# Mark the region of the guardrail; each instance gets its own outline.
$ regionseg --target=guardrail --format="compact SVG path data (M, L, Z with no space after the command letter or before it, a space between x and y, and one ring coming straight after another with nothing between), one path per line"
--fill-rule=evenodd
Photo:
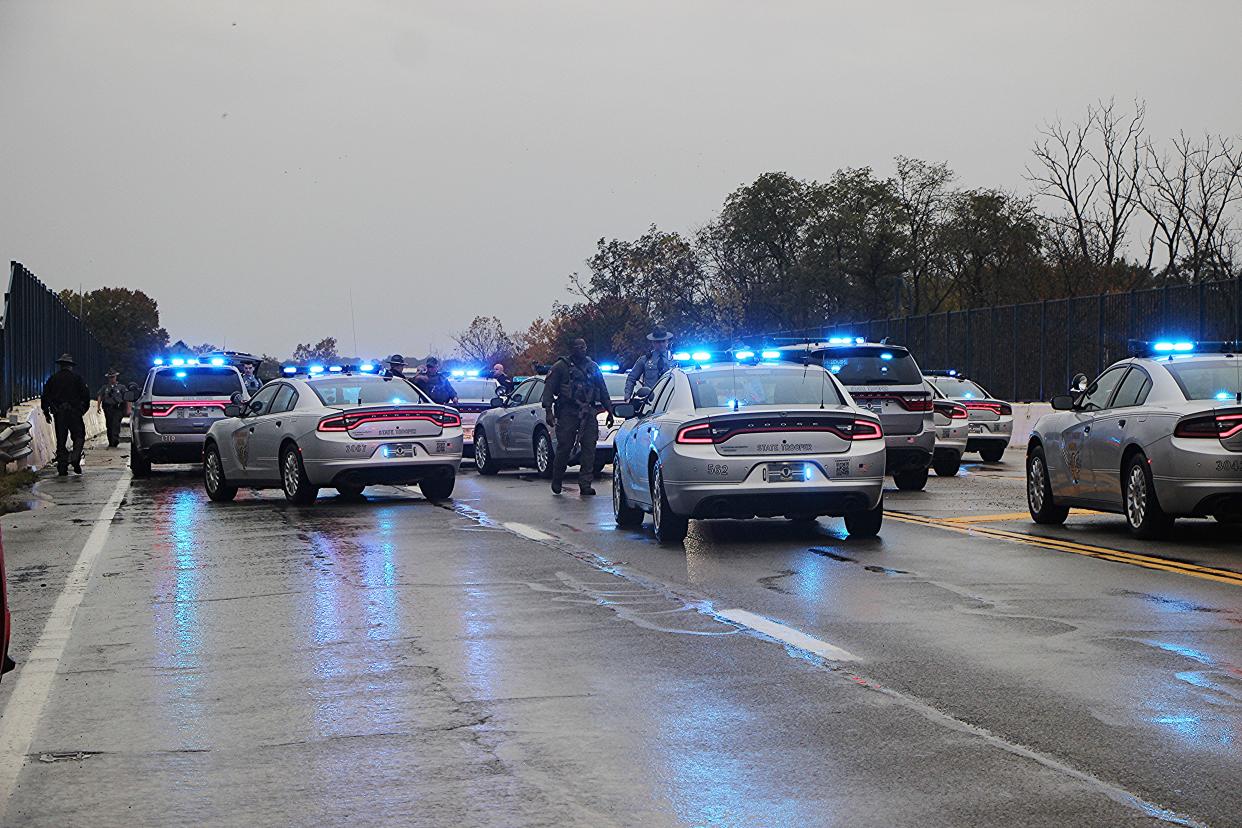
M31 426L29 422L5 425L0 431L0 466L17 461L28 456L32 453L32 441Z

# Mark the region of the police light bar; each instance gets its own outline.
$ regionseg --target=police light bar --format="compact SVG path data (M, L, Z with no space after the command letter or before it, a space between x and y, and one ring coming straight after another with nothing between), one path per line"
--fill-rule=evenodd
M308 373L312 375L316 375L324 373L324 366L319 364L313 364L308 367Z
M691 358L694 362L699 364L708 363L712 360L712 353L705 351L696 351L691 354Z
M681 362L685 362L691 360L691 354L688 352L681 351L683 352L675 352L672 356L675 361Z
M620 364L609 362L602 362L597 364L602 372L616 372L620 371Z
M375 364L368 362L359 365L359 371L363 373L373 373L377 370Z
M925 370L922 372L924 376L937 377L957 377L961 376L957 370L953 369L948 369L946 370Z
M734 358L738 361L745 361L754 359L755 356L755 352L751 350L738 350L734 352Z
M1239 353L1239 343L1230 340L1218 341L1195 341L1187 339L1168 338L1152 341L1132 340L1128 343L1131 356L1166 357L1191 355L1197 353Z
M286 375L293 375L297 373L299 369L295 366L291 365L287 365L282 367L282 373Z
M777 350L764 350L761 354L761 359L765 361L771 361L780 360L782 356L781 352Z
M826 342L830 345L839 345L862 344L866 342L866 339L862 337L837 336L835 337L830 337Z

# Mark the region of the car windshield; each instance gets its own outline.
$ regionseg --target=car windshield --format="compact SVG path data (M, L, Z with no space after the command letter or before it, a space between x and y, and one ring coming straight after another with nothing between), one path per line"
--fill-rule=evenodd
M417 404L430 402L420 391L404 379L356 376L312 381L308 383L325 406L355 406L393 404Z
M695 408L740 407L766 405L781 405L805 407L818 407L822 402L826 405L841 405L843 400L827 373L816 366L808 366L804 369L760 368L740 368L688 372Z
M234 368L204 367L185 367L159 370L154 377L152 385L152 395L156 397L230 398L233 393L245 392L240 377Z
M460 401L478 401L487 402L497 395L497 383L491 379L481 379L469 378L465 379L453 378L451 382Z
M625 389L626 375L622 374L605 373L603 375L610 397L614 399L623 399Z
M1238 393L1242 391L1242 361L1238 358L1225 358L1220 359L1162 363L1174 378L1188 400L1207 400L1236 401Z
M989 398L988 393L979 385L969 380L951 377L937 377L932 381L944 395L952 399L984 399Z
M856 348L836 348L818 352L815 357L846 386L875 385L921 385L923 381L921 372L912 356L904 349L887 349L874 347Z

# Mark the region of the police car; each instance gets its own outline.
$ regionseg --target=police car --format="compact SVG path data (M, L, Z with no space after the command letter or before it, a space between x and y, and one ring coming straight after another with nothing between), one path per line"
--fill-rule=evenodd
M1197 343L1186 341L1131 343L1135 356L1113 364L1083 391L1055 396L1051 402L1054 412L1038 419L1027 446L1026 471L1028 503L1032 519L1041 524L1062 524L1073 505L1123 514L1133 535L1145 538L1164 536L1176 517L1211 517L1228 524L1242 523L1242 350L1237 343Z
M126 395L133 404L130 419L130 468L136 478L149 475L154 464L198 463L201 459L205 436L214 422L225 417L225 407L231 403L235 395L249 397L238 369L225 355L205 356L171 356L155 358L141 389Z
M495 380L481 376L479 369L454 369L449 372L452 385L458 394L458 403L454 406L461 415L464 439L463 446L463 456L474 457L474 434L476 422L481 414L493 407L493 403L498 397L498 385Z
M934 420L936 428L936 438L932 466L938 476L947 477L955 476L960 469L961 459L968 442L969 416L967 409L961 404L948 399L932 383L926 382L928 389L933 394Z
M1013 422L1013 412L1011 404L993 396L978 383L953 369L941 371L925 371L924 376L948 398L960 403L967 409L969 416L969 431L966 452L979 452L985 462L993 463L1001 461L1012 436Z
M807 342L762 349L761 356L766 359L770 355L790 361L822 365L847 389L854 402L880 418L885 436L887 470L900 490L921 490L925 487L933 457L936 439L933 398L914 357L905 347L867 341L860 337L833 337L824 342ZM695 361L696 354L690 353L691 360Z

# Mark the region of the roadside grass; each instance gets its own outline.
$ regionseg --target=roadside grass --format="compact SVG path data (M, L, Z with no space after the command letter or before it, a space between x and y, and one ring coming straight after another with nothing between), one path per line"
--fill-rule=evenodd
M28 492L31 486L38 480L38 475L34 472L27 469L10 473L0 473L0 515L21 508L14 502L15 496Z

